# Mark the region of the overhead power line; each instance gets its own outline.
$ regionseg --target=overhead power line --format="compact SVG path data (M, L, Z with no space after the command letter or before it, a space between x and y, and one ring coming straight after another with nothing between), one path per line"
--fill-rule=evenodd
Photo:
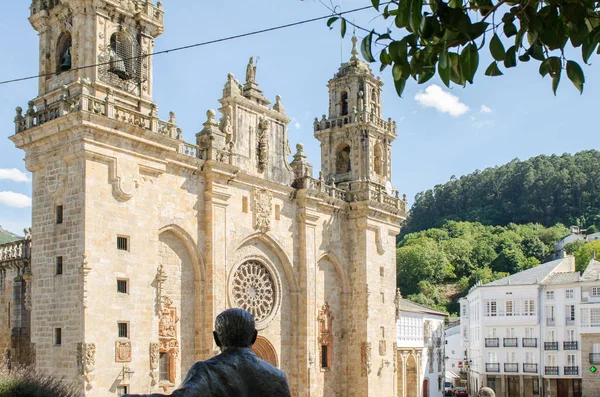
M130 60L152 56L165 54L218 43L237 39L292 27L322 20L332 17L330 13L329 15L318 17L272 27L245 33L193 44L154 52L149 54L136 56L125 59L124 60ZM44 77L56 75L58 73L55 72L51 73L41 74L1 81L0 80L0 85L4 85L12 83ZM335 13L335 16L339 16L353 13L373 8L371 5ZM70 70L81 70L110 64L110 62L103 62L99 63L71 68Z

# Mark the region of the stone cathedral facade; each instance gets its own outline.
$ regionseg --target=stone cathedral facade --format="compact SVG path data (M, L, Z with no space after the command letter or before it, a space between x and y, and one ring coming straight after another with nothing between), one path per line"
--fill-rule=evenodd
M25 154L26 167L33 173L33 203L31 262L26 294L31 317L30 356L37 368L71 381L88 396L107 396L133 392L171 392L179 384L192 364L219 353L211 337L215 315L230 307L243 307L254 314L259 332L255 353L285 371L294 396L392 396L396 395L395 238L405 217L406 203L391 186L391 145L396 137L396 122L382 119L381 82L358 57L355 40L350 60L342 65L329 82L329 111L314 123L314 135L321 143L321 172L315 176L300 144L293 155L287 137L289 120L279 96L272 105L257 85L256 68L251 58L242 84L231 73L226 78L218 112L210 110L193 143L184 142L173 112L168 121L159 120L152 96L152 53L155 39L163 32L163 5L146 0L33 0L29 21L40 37L40 74L38 95L25 109L17 108L15 134L10 138Z

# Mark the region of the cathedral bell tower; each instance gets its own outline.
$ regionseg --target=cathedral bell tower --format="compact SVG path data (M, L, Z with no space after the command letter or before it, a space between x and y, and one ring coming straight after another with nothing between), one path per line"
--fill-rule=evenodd
M357 192L363 189L362 182L372 182L391 194L391 145L396 137L396 122L382 119L381 91L383 84L379 77L374 77L368 65L358 58L357 38L353 37L352 58L342 65L328 84L329 94L329 116L323 115L321 120L315 118L314 126L315 136L321 143L322 175L328 183L334 182L341 189Z
M40 36L39 95L30 105L29 112L33 111L32 104L40 111L60 96L73 97L82 93L101 99L114 95L116 101L121 106L147 114L152 108L152 59L150 55L153 51L154 39L163 32L163 10L160 1L155 6L152 1L131 0L32 0L29 21ZM87 85L83 91L81 85Z

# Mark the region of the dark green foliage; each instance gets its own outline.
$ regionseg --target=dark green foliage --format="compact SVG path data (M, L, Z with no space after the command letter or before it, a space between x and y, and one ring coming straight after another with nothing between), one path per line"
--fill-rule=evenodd
M520 224L533 222L548 226L558 223L587 225L598 222L600 211L600 152L592 149L572 155L568 154L547 156L542 155L524 161L514 160L500 167L488 168L448 182L416 195L410 215L402 232L404 234L441 226L447 220L471 221L489 225L507 225L512 222ZM539 235L540 240L546 245L557 240L553 236L551 241L547 236ZM541 261L544 252L528 253ZM539 249L539 244L532 242L531 250Z
M397 283L403 295L416 302L442 310L451 311L453 301L466 294L469 288L479 281L486 283L535 266L548 259L548 255L553 251L553 244L569 232L561 223L549 228L533 223L522 225L511 223L505 226L485 226L480 223L448 221L440 228L433 228L405 235L398 245L397 252Z
M9 373L4 369L0 371L0 397L83 397L83 394L74 392L70 386L51 376L36 373L33 369L27 368L18 368Z

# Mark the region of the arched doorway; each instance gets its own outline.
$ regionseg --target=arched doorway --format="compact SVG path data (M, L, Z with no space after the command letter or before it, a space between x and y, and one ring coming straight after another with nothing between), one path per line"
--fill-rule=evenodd
M417 365L415 357L413 354L408 356L406 364L406 397L418 397L418 380Z
M423 380L422 395L424 397L429 397L429 379L425 379Z
M255 342L252 346L252 350L258 357L276 367L278 367L278 360L276 351L272 344L265 338L261 336L258 336Z

